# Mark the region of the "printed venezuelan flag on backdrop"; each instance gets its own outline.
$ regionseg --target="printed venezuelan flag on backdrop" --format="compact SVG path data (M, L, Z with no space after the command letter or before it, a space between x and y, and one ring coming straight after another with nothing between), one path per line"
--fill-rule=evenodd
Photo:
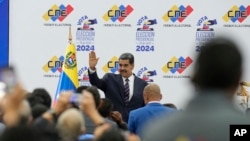
M61 91L65 91L69 90L76 91L77 87L79 86L77 68L76 51L75 46L72 42L67 48L66 50L65 59L63 63L61 76L60 77L56 93L54 100L54 104L56 102L59 96Z

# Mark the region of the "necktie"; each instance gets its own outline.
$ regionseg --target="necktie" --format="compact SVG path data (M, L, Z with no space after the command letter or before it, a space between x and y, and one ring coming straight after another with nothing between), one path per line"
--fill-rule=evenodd
M124 90L124 94L125 104L127 105L129 102L129 90L130 92L129 87L129 80L128 77L125 81Z

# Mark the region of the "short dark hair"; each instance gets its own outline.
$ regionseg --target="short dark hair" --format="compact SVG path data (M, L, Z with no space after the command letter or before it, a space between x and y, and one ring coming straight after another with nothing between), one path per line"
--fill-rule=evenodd
M93 86L89 86L89 87L84 90L84 91L88 91L89 92L93 95L96 107L97 109L100 103L100 95L98 90L97 87Z
M103 116L105 118L109 116L113 108L113 104L112 104L111 100L110 100L106 98L102 98L100 101L100 104L98 110L101 116Z
M82 93L83 91L84 90L90 86L79 86L76 90L77 93Z
M232 86L237 86L241 77L243 60L241 53L237 46L234 42L230 40L225 38L220 37L218 38L213 39L205 44L200 53L198 56L195 68L195 72L193 76L192 81L195 85L201 88L216 88L223 89L228 88Z
M129 53L124 53L120 55L119 60L129 60L130 65L131 64L134 64L134 58L133 54Z
M32 94L36 97L40 97L42 100L42 104L50 108L51 106L51 102L52 100L50 95L46 89L42 88L37 88L33 90Z
M40 97L36 96L31 93L28 93L26 99L30 106L31 107L33 107L38 104L43 104L44 106L43 101L44 100Z
M32 116L34 120L38 118L39 117L48 110L49 110L49 107L46 106L41 104L38 104L34 105L34 107L31 107L31 110Z

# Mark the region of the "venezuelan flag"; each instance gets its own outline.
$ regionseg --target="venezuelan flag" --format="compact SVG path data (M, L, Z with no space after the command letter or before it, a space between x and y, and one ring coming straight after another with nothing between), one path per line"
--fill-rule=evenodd
M58 98L61 91L67 91L69 90L76 91L79 85L78 79L77 68L76 52L75 45L72 43L70 43L66 50L65 57L65 59L63 63L61 76L60 77L57 89L54 101L54 104Z

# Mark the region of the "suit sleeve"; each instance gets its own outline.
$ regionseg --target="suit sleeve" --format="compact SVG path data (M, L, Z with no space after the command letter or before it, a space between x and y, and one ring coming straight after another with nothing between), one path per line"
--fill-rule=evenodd
M135 118L133 112L130 112L128 122L128 127L129 131L135 134L136 134L136 129Z
M91 84L91 85L95 86L105 92L106 90L106 84L105 80L107 79L107 75L106 73L102 79L101 79L98 77L97 72L91 73L90 72L88 69L89 80Z

